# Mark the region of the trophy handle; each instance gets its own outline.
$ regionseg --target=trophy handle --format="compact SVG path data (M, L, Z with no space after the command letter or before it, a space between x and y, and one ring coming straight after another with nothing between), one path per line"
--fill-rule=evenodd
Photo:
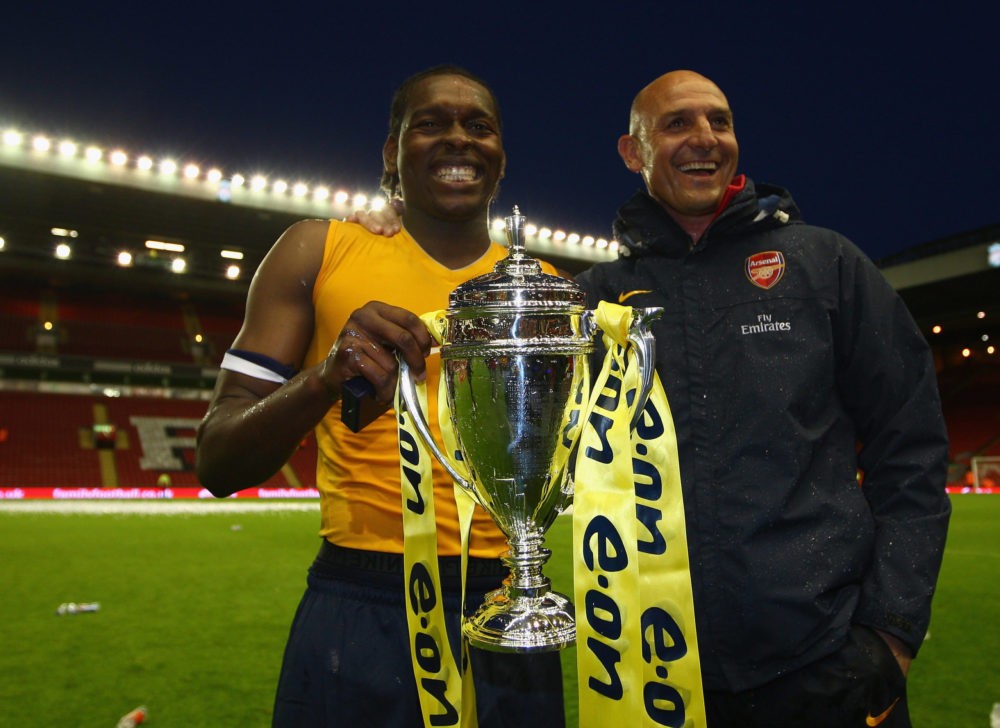
M640 389L630 428L634 429L640 421L652 387L655 368L655 340L650 329L650 324L662 315L663 309L659 307L633 309L633 317L630 326L628 339L634 348L640 371Z
M472 484L458 472L451 462L439 447L430 430L423 412L420 407L416 393L416 386L411 372L405 360L399 358L400 381L400 394L413 420L417 432L428 448L458 485L473 495L476 501L482 504Z

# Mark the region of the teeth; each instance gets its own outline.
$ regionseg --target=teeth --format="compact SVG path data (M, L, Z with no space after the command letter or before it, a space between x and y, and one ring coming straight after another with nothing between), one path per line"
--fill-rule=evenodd
M715 171L717 168L717 163L706 161L699 161L695 162L690 162L680 166L680 170L684 172L691 171L700 171L698 170Z
M475 168L468 166L450 166L437 169L437 178L450 182L456 182L473 181L476 177L476 173Z

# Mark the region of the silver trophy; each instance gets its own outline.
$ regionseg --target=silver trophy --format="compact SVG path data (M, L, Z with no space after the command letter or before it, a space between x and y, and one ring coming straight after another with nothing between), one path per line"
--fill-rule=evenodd
M543 547L544 534L555 518L572 502L573 486L565 465L580 430L579 416L589 395L588 362L597 328L592 312L585 309L585 292L572 281L542 272L539 262L524 253L524 218L516 208L506 220L509 253L492 271L455 288L450 297L441 354L447 402L461 460L471 476L465 478L437 444L418 405L412 375L401 360L401 395L422 440L460 486L471 492L507 537L509 549L501 559L511 572L502 587L488 594L481 608L464 623L463 630L472 645L492 651L521 653L559 650L575 642L574 607L567 597L554 591L541 570L551 552ZM647 325L662 309L639 309L634 312L629 340L635 348L642 373L636 419L648 395L653 373L653 340Z

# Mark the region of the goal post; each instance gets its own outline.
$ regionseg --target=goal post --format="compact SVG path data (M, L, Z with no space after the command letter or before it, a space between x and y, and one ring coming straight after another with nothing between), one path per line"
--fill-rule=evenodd
M973 477L973 486L976 492L988 488L996 488L1000 487L1000 456L976 456L971 458L971 469Z

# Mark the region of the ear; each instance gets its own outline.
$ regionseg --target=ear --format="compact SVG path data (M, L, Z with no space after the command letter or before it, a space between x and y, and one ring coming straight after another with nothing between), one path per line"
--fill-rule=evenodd
M388 174L393 175L398 173L398 164L397 160L398 150L398 139L392 136L388 136L384 144L382 152L384 169Z
M635 173L641 172L643 165L643 161L640 152L637 140L632 135L622 135L618 141L618 151L620 156L629 170Z

